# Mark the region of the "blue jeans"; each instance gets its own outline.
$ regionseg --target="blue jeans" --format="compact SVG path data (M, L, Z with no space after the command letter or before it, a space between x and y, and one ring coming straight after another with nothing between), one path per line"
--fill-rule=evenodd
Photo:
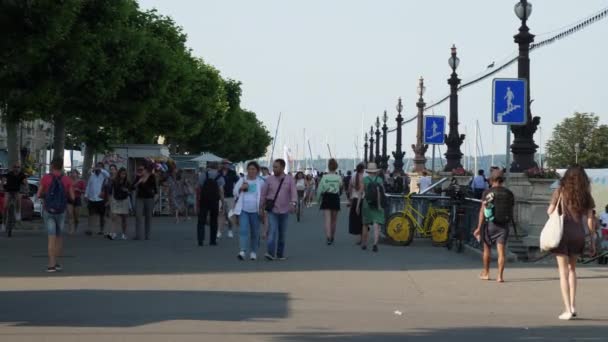
M44 209L42 211L42 217L44 221L44 225L47 231L47 234L51 236L61 237L63 229L64 229L66 213L57 214L53 214L48 212Z
M267 244L267 249L268 253L274 257L280 258L284 257L286 232L289 214L283 214L269 213L269 228Z
M239 217L240 231L240 251L248 252L256 252L259 245L260 227L260 218L258 213L251 213L242 211Z

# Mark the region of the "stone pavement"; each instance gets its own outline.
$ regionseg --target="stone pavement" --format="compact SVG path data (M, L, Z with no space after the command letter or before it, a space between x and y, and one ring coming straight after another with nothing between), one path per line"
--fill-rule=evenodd
M580 267L579 321L562 322L557 320L561 304L556 268L548 265L509 264L504 284L478 281L479 259L433 247L427 241L418 240L408 247L381 245L379 254L361 251L347 233L345 212L341 214L336 245L326 247L319 210L308 208L301 223L291 220L288 235L288 262L237 261L237 240L222 239L217 247L196 247L195 221L176 224L169 218L154 218L152 241L111 241L98 237L75 236L67 238L63 273L45 274L46 238L41 232L17 232L12 239L0 238L0 341L92 341L272 341L276 342L365 341L608 341L608 269L594 266Z

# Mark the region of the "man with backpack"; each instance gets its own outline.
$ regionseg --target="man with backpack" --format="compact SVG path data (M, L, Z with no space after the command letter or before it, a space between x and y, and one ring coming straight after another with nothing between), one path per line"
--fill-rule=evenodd
M219 167L218 162L212 162L207 164L207 170L202 172L199 177L198 198L199 207L198 214L197 233L198 245L202 247L205 239L205 227L208 215L210 219L209 225L210 227L210 234L209 238L211 247L217 245L218 227L218 222L220 211L224 209L219 206L223 206L224 198L224 191L225 181L218 169Z
M366 172L369 175L364 178L364 197L365 201L363 203L363 227L361 248L366 251L370 226L374 226L374 235L373 252L378 252L378 245L380 234L380 226L385 224L385 214L384 209L386 206L386 200L384 182L382 178L379 174L380 170L375 163L369 163Z
M233 223L228 216L229 211L233 209L235 204L235 200L233 192L235 184L240 180L240 178L236 171L231 168L231 164L227 159L222 162L222 168L220 172L224 180L223 193L224 193L223 212L218 221L218 229L217 238L220 239L224 230L226 224L228 227L228 232L227 234L229 238L233 238L234 236L232 228Z
M506 245L509 235L509 227L513 220L513 214L515 202L513 193L503 185L504 181L504 175L502 171L495 171L490 178L491 188L484 191L482 198L482 204L479 214L479 222L477 228L473 234L479 241L483 240L484 249L483 254L483 269L479 279L486 280L490 279L489 271L490 265L491 249L492 245L496 244L498 253L498 271L497 282L501 283L504 282L504 273L506 249Z
M42 216L44 221L44 225L47 231L48 237L48 256L49 260L47 272L51 273L61 271L62 267L58 262L58 258L61 254L62 246L62 233L64 228L68 199L73 200L75 199L71 178L62 174L63 166L63 159L54 159L51 163L51 172L45 175L41 180L39 189L37 195L43 202Z

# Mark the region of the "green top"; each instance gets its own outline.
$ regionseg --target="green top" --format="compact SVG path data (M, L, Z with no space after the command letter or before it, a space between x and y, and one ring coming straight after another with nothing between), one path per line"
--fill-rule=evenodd
M321 179L318 186L317 193L317 199L320 203L321 197L324 193L328 193L339 194L342 183L342 180L340 176L336 174L325 174Z

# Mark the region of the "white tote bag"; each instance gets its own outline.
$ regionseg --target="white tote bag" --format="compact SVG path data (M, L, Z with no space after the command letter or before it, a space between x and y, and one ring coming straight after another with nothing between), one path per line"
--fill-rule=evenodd
M541 251L548 251L555 248L560 244L563 234L563 221L564 223L563 214L562 199L560 195L557 201L555 210L551 213L541 232L540 239L540 247Z

